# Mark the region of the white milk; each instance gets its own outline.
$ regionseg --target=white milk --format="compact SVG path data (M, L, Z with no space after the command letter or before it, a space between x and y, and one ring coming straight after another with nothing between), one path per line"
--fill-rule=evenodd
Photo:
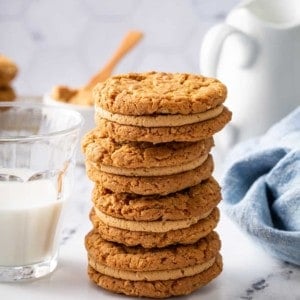
M55 255L57 248L57 227L63 204L63 201L57 199L57 192L53 184L50 180L43 179L24 183L22 182L8 181L0 182L0 266L17 266L38 263L51 258ZM26 172L18 170L14 170L8 174L24 175ZM4 169L0 169L0 174L3 174Z

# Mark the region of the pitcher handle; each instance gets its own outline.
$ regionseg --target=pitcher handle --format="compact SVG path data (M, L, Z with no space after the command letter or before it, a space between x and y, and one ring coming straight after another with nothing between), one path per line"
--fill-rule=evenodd
M222 49L223 45L228 36L235 35L238 39L242 46L245 53L242 60L239 63L240 67L250 67L254 62L257 55L257 44L254 39L238 29L230 25L224 23L216 25L209 30L205 36L201 46L200 57L200 67L202 75L214 77L217 77L217 71Z

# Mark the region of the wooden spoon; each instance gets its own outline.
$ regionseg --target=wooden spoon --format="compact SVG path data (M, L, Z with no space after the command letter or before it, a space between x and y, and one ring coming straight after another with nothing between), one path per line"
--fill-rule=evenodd
M52 93L52 97L57 100L75 104L84 105L93 105L92 93L91 92L93 87L99 82L105 81L112 73L112 72L115 67L124 56L140 41L143 36L143 33L138 31L129 31L124 37L116 51L111 58L101 70L93 76L87 84L78 90L69 88L65 86L57 86L53 89Z
M95 75L94 75L85 87L85 88L89 88L89 89L94 87L96 83L104 81L111 75L113 70L115 67L119 62L140 40L143 36L143 33L138 31L131 31L126 34L126 35L121 42L119 46L114 54L104 67Z

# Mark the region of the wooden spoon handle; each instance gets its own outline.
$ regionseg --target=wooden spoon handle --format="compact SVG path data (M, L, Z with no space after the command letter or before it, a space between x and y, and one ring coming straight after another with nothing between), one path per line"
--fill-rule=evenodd
M120 60L138 43L143 36L143 33L138 31L130 31L124 37L116 51L111 58L107 63L98 73L94 75L88 83L85 88L91 88L97 83L106 80L111 74L113 70Z

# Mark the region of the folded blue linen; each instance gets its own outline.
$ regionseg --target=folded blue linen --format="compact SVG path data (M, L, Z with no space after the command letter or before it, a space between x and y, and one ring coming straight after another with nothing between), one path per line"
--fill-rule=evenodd
M280 259L300 266L300 105L296 110L271 128L265 135L239 144L229 153L225 166L225 172L222 180L224 207L229 216L237 222L239 226L271 254Z

